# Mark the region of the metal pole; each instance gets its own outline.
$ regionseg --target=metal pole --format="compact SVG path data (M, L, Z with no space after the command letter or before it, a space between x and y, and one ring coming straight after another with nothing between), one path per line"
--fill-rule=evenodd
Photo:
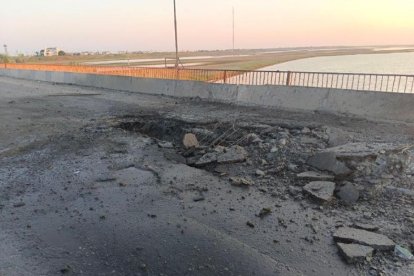
M233 51L233 55L235 55L235 11L233 6L232 12L233 20L232 31L233 29L232 36L232 43Z
M174 4L174 19L175 35L175 42L176 58L175 66L177 69L179 65L178 48L178 41L177 26L176 9L176 2L177 1L173 0Z

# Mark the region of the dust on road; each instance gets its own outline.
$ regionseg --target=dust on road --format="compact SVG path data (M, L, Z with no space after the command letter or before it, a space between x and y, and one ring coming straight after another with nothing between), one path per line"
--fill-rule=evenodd
M2 78L0 82L0 153L0 245L0 274L9 275L309 275L413 275L413 264L389 251L376 250L371 257L358 259L357 264L347 264L336 243L347 244L346 237L352 229L366 228L353 242L359 244L375 233L382 238L368 245L378 249L387 239L412 251L414 218L410 159L413 129L412 125L383 123L316 113L296 113L277 110L208 103L195 99L181 99ZM183 138L188 133L194 134L198 142L197 147L184 147ZM318 190L306 185L315 181L334 183L335 189L331 194L325 188L332 184L323 184ZM325 158L333 155L330 166L326 166ZM338 170L343 165L351 171Z

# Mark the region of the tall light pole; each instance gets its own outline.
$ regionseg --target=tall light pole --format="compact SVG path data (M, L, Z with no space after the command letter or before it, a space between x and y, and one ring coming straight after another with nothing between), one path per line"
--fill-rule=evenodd
M3 46L4 48L5 56L9 56L8 55L7 45L5 43Z
M176 56L175 67L178 68L179 66L178 48L178 38L177 25L176 8L176 2L177 1L173 0L174 4L174 20L175 36L175 46Z
M232 41L233 51L233 55L235 55L235 11L233 6L232 11L233 23L232 28L233 32Z

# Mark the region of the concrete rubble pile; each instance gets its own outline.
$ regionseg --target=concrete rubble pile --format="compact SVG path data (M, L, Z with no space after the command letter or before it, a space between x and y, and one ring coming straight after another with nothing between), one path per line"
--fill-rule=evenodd
M244 124L240 123L238 137L231 140L217 140L222 134L217 134L211 129L200 127L194 128L180 137L182 144L178 149L186 161L187 165L208 171L228 181L231 186L247 188L256 188L261 192L283 200L293 199L300 202L305 209L314 208L327 215L345 210L346 214L332 232L339 253L347 263L364 263L368 265L378 259L398 256L402 260L410 260L411 256L410 246L400 246L384 233L393 235L389 227L382 228L372 223L381 217L374 212L380 212L384 215L392 214L398 216L396 212L392 210L387 213L370 205L373 202L380 206L379 198L397 194L402 202L411 203L414 196L410 179L414 172L414 150L410 145L375 142L354 142L354 138L322 126L304 126L289 124L282 124L277 126ZM412 234L400 235L397 241L406 245ZM263 218L274 214L265 207L258 217ZM314 223L310 225L313 233L318 233L319 226ZM164 142L159 147L170 148L171 144ZM248 226L257 228L257 224L247 221ZM414 228L414 211L411 215L411 222ZM279 224L287 226L286 221L279 220ZM311 237L304 240L315 242Z

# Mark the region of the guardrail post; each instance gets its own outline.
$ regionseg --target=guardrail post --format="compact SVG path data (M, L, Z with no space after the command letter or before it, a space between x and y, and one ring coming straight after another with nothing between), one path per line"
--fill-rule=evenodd
M176 68L176 74L175 79L178 80L180 79L179 72L179 68Z
M290 86L291 73L289 70L287 73L286 84L286 86Z
M223 82L225 85L227 77L227 72L225 69L224 73Z

